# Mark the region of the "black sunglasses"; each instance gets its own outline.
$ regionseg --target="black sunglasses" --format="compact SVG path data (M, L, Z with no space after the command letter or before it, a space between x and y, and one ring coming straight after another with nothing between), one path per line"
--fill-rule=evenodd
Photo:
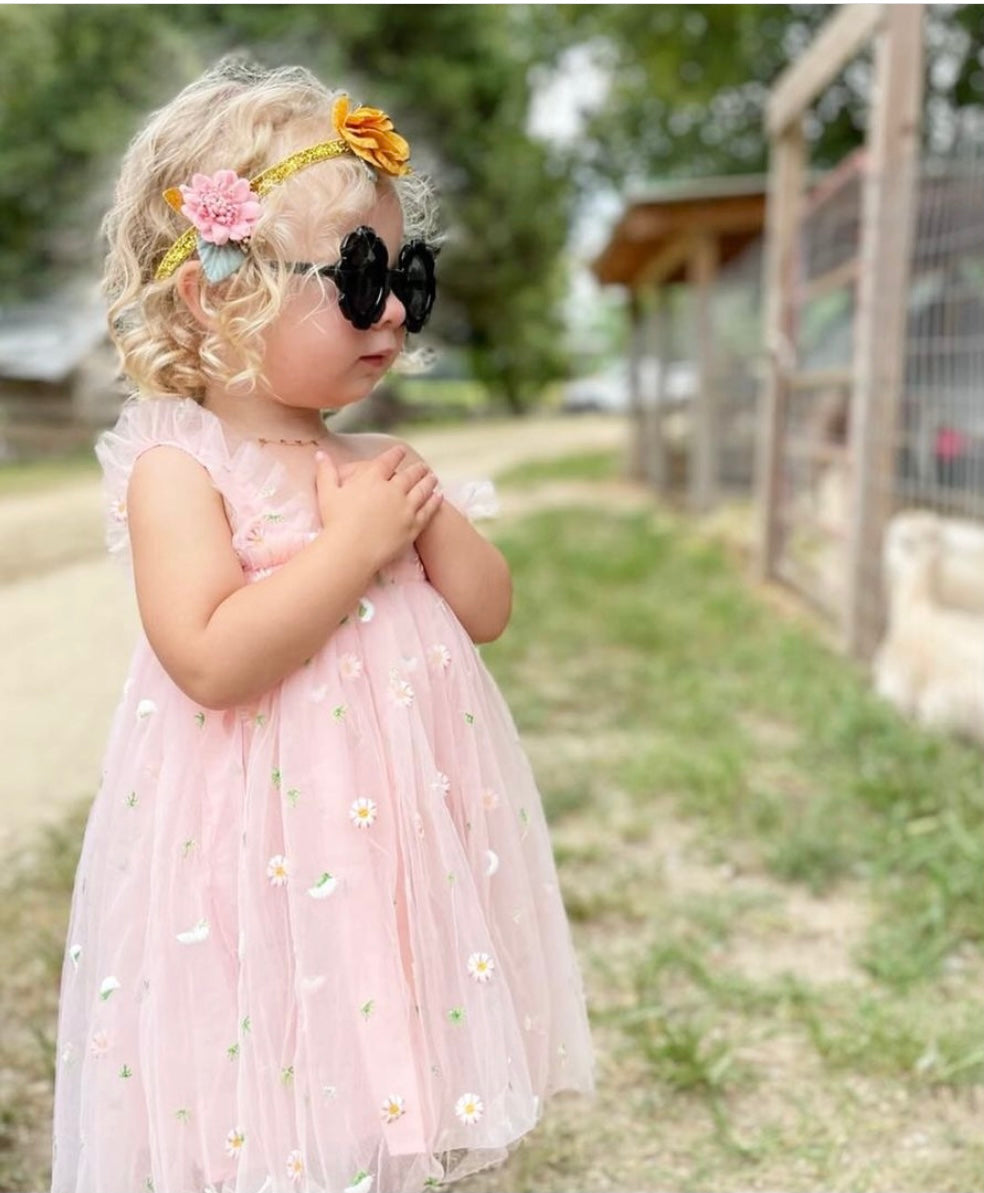
M340 312L359 330L368 329L380 319L391 289L405 308L407 332L418 333L429 318L436 296L435 253L424 241L410 241L401 249L396 268L388 269L388 251L382 239L369 226L359 226L341 242L339 263L320 267L301 262L291 264L292 272L305 273L313 271L332 280L337 289Z

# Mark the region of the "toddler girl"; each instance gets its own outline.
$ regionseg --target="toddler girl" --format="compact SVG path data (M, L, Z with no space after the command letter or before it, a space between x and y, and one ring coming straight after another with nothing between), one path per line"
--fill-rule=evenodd
M54 1117L52 1193L402 1193L446 1183L503 1161L557 1090L593 1091L593 1061L582 990L539 797L509 714L474 646L503 632L512 601L508 567L407 445L379 435L337 435L321 417L366 396L429 317L435 289L426 186L408 170L408 146L383 113L332 95L303 69L261 72L223 64L158 112L128 151L107 225L111 327L135 395L96 446L107 486L110 550L131 559L143 630L117 712L76 875L61 988Z

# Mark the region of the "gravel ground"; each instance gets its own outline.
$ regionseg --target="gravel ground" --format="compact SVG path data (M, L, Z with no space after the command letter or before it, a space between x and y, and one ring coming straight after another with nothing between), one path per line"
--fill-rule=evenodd
M140 624L126 569L104 555L100 488L97 478L63 484L49 490L0 498L0 687L6 693L0 727L0 755L5 761L5 780L0 792L0 848L35 825L60 820L68 806L95 793L107 734ZM617 448L628 441L625 421L601 415L573 418L535 418L425 431L412 435L413 443L445 481L493 476L514 464L581 451ZM520 493L503 497L503 514L525 499Z

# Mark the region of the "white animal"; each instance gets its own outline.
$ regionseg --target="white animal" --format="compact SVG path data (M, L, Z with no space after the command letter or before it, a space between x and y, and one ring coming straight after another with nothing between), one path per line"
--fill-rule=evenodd
M910 715L926 728L955 733L984 745L984 614L946 606L941 596L941 578L958 576L969 584L955 587L962 596L972 595L981 579L962 566L948 571L945 564L947 540L967 546L960 529L950 532L935 514L911 512L894 519L885 540L884 565L889 610L887 634L874 660L875 689L903 713Z

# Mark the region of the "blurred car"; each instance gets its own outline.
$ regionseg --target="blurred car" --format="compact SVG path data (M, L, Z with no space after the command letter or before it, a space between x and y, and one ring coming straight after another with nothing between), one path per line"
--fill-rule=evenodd
M628 362L622 359L595 374L570 381L563 388L561 407L564 412L573 413L597 412L627 414L631 408L631 380ZM696 383L696 372L692 362L680 361L669 364L666 381L665 400L679 401L693 396ZM654 400L659 388L660 361L648 357L640 363L640 383L644 401L648 404Z

